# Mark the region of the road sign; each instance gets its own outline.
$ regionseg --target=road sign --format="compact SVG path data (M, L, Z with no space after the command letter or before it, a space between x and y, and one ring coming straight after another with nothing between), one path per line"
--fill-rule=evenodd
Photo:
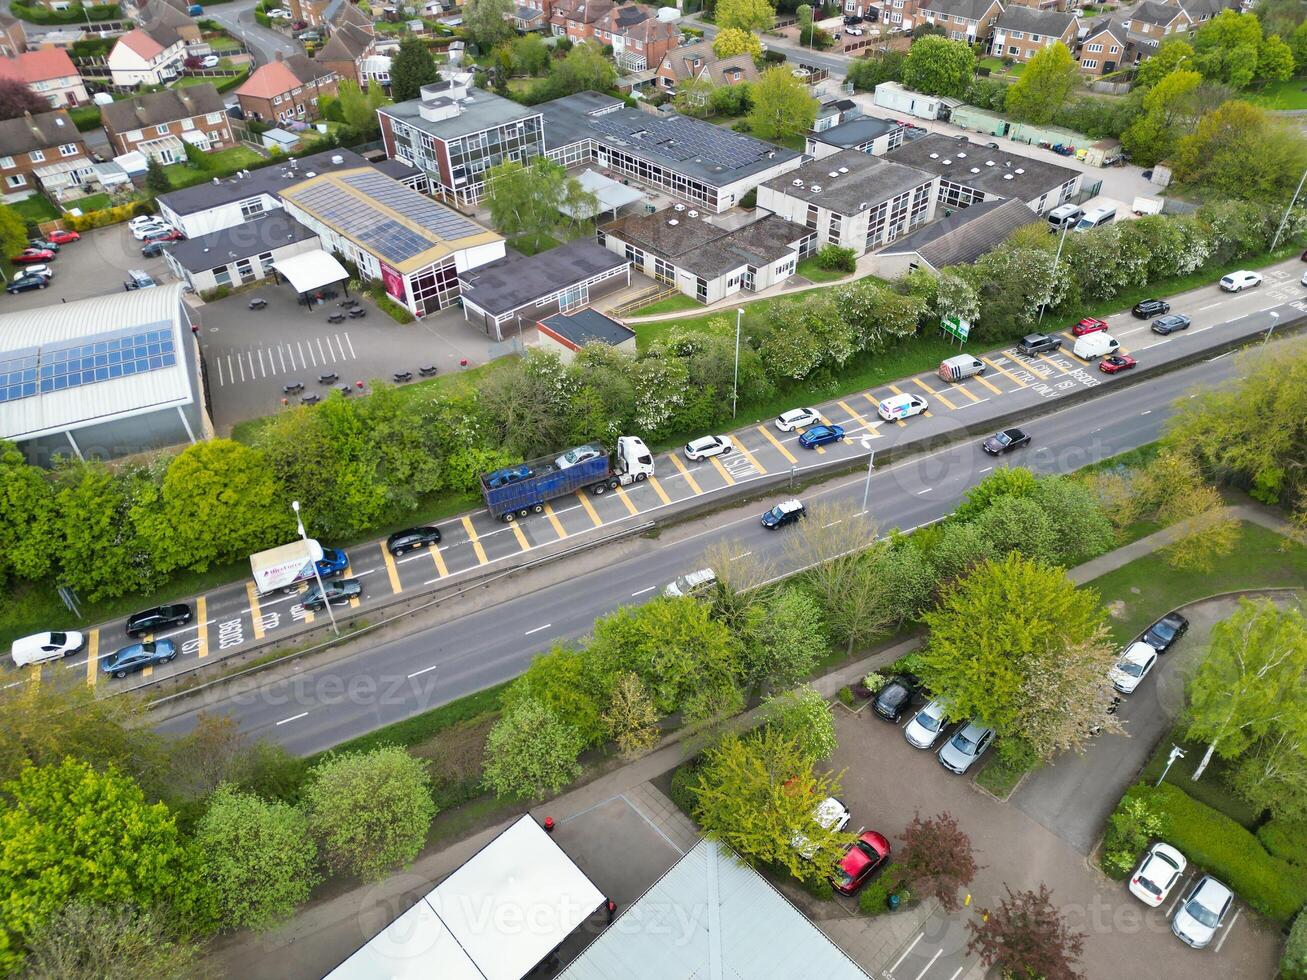
M942 319L942 327L944 332L962 341L966 341L969 336L969 332L971 328L971 322L954 315Z

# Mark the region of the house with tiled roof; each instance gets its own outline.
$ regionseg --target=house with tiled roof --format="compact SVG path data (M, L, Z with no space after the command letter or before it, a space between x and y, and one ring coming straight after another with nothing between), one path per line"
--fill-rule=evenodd
M575 42L591 40L595 37L595 25L617 5L612 0L556 0L550 19L550 31L556 36L565 36Z
M187 55L185 40L174 27L161 23L152 23L123 34L111 50L107 58L113 84L124 87L165 84L178 76Z
M1091 22L1082 28L1080 41L1076 56L1082 73L1093 76L1102 76L1121 69L1132 68L1155 52L1162 39L1137 33L1119 16L1106 16Z
M1237 12L1246 9L1245 3L1241 0L1174 0L1174 4L1184 10L1194 30L1208 21L1225 9L1232 9Z
M278 59L256 69L236 91L237 100L248 118L260 121L283 123L318 118L320 96L336 96L339 77L332 68L300 54L284 58L278 52Z
M711 41L701 41L696 43L674 48L666 53L659 64L655 76L655 86L661 91L674 92L679 83L694 80L705 80L716 86L751 82L757 79L758 73L752 57L747 54L736 55L728 58L719 58L713 53Z
M990 51L994 56L1025 63L1042 49L1060 41L1069 49L1074 49L1079 31L1079 19L1076 14L1017 6L1012 6L1005 9L994 22L994 35Z
M224 149L235 144L222 97L213 84L205 84L142 94L101 107L101 118L115 155L137 151L164 164L186 160L185 143L205 152Z
M676 45L679 38L679 29L675 22L659 20L656 8L636 2L613 7L595 22L593 32L594 40L603 45L612 45L614 61L628 71L643 71L660 63L664 55Z
M1194 28L1194 22L1181 6L1156 0L1142 0L1132 7L1126 7L1119 10L1115 14L1132 33L1160 41L1164 38L1173 34L1183 34Z
M23 82L33 92L47 99L52 107L73 106L87 103L88 95L78 70L65 50L57 48L45 48L0 59L0 77Z
M346 0L338 7L332 5L328 15L334 17L330 24L330 35L326 43L314 54L314 60L324 67L334 71L339 78L349 78L363 84L373 80L388 82L389 59L378 51L380 40L370 19Z
M6 11L0 11L0 56L11 57L22 53L27 50L25 30L21 21L14 17Z
M42 175L65 174L64 180L76 179L92 172L93 165L87 154L84 140L66 111L60 110L34 115L28 113L16 118L0 121L0 187L6 200L20 200L38 192Z
M144 26L162 25L173 28L186 44L189 54L196 54L199 47L203 46L203 53L207 53L209 49L202 37L203 33L196 20L188 14L182 0L149 0L140 7L139 16Z
M519 31L528 32L542 30L547 31L554 7L553 0L517 0L514 10L514 25Z
M969 44L988 39L992 31L992 25L1004 8L998 0L920 0L919 11L922 21L944 30L950 39L964 41Z

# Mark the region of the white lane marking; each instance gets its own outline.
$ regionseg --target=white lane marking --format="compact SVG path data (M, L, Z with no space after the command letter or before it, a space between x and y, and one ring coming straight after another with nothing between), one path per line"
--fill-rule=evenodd
M842 519L838 519L822 525L822 529L836 525L842 522Z
M540 631L549 628L553 625L550 623L527 631L524 635L528 636Z
M753 551L749 551L736 556L730 558L731 561L739 560L747 557L751 555Z
M347 355L345 353L344 346L341 342L340 335L333 335L338 349L339 349L342 360L347 359Z
M918 934L912 942L890 968L887 973L892 975L924 936L924 932Z
M644 589L638 591L631 594L632 597L636 597L654 590L658 586L651 586Z
M943 949L939 948L936 952L930 959L926 965L917 976L915 980L921 980L931 968L937 959L942 955Z
M1239 908L1224 931L1214 950L1219 953L1223 944L1228 937L1232 930L1234 925L1242 911L1242 908Z
M1146 410L1140 413L1142 415L1147 415L1152 413L1152 412L1151 408L1150 410Z
M357 356L352 345L352 341L351 341L348 333L346 332L344 336L346 342L350 348L350 357L357 359Z
M326 365L326 355L322 348L321 338L317 337L315 340L318 348L318 352L322 359L322 363ZM332 355L332 362L335 363L336 361L335 355L333 350Z
M225 385L224 384L221 358L215 358L215 362L217 365L220 387Z
M304 717L310 712L306 711L301 713L281 720L276 722L277 727Z
M925 488L916 492L918 496L928 492L933 488Z
M238 353L236 358L236 362L239 369L239 372L242 383L245 382L244 359L242 354Z
M963 966L959 966L953 975L948 980L957 980L958 977L962 972L964 968Z
M1202 312L1216 307L1223 304L1219 303L1214 303L1198 308L1198 312Z
M282 345L279 345L277 349L278 357L283 373L287 372ZM294 366L293 353L292 355L292 369Z
M246 352L246 356L248 357L250 365L250 372L251 380L255 380L254 352Z
M261 347L258 351L259 366L262 378L267 376L263 359L263 350Z
M980 470L979 472L983 473L991 471L993 468L991 465L990 467L986 467Z
M408 680L415 677L437 669L440 664L436 664L416 671L407 675Z

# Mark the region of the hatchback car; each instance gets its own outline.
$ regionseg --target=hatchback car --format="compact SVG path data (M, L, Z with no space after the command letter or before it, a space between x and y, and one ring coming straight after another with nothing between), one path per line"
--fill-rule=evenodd
M140 225L131 229L134 237L138 241L163 234L170 230L170 226L158 220L154 220Z
M154 665L170 662L177 656L177 647L169 638L160 640L129 645L114 652L104 659L101 667L102 671L116 678L123 678L129 673L135 672Z
M813 408L797 408L781 414L775 421L776 428L783 432L790 432L798 428L810 426L820 422L820 414Z
M1158 655L1156 650L1148 644L1136 641L1125 650L1117 662L1109 671L1109 676L1115 689L1124 694L1132 694L1155 665Z
M39 238L28 239L28 247L39 249L45 249L57 253L61 250L59 243Z
M147 242L160 242L181 240L185 237L182 232L170 226L164 226L158 230L151 230L144 236L143 240Z
M1133 368L1137 365L1136 359L1130 355L1122 354L1112 354L1099 361L1098 367L1101 372L1108 374L1113 374Z
M441 533L437 526L420 526L399 531L392 534L387 538L386 546L389 553L395 556L403 555L406 551L441 543Z
M1165 336L1172 333L1188 329L1191 323L1190 318L1182 314L1169 314L1153 321L1151 325L1152 332Z
M761 520L762 526L769 529L775 529L795 522L802 519L806 513L806 509L803 503L797 499L791 499L780 503L763 513Z
M801 446L808 449L813 449L831 443L838 442L844 439L845 431L843 427L838 425L818 425L807 430L800 436L798 441Z
M162 219L155 215L140 215L129 220L127 223L128 228L134 233L139 229L146 226L152 225L163 224Z
M1209 945L1221 925L1233 902L1233 894L1227 886L1211 875L1204 875L1191 889L1175 912L1172 919L1172 932L1182 941L1193 948L1200 949Z
M1087 317L1081 319L1077 324L1072 327L1071 332L1073 336L1078 337L1095 332L1104 331L1109 328L1107 321L1097 318Z
M896 723L911 707L919 688L919 681L910 675L894 675L876 692L872 702L873 711L881 718Z
M26 267L23 271L22 275L33 276L40 276L44 278L48 281L54 277L54 271L48 264L33 264Z
M714 435L702 437L692 441L685 446L683 451L686 458L692 461L696 461L719 455L729 454L734 448L729 436L721 436Z
M927 411L928 405L924 399L914 394L906 393L888 397L880 401L877 406L877 411L881 418L887 421L896 421L908 418Z
M1159 299L1145 299L1136 304L1132 309L1132 314L1138 319L1148 319L1169 313L1171 305L1167 302Z
M1219 282L1220 287L1223 291L1232 292L1238 292L1248 288L1253 288L1261 285L1264 277L1259 273L1246 270L1241 270L1224 276Z
M1029 355L1055 351L1060 349L1062 343L1061 339L1048 334L1038 333L1031 333L1021 339L1016 348L1019 353Z
M965 774L975 762L992 744L995 734L993 729L983 726L973 719L956 732L941 748L937 756L941 764L947 769L957 774Z
M557 457L554 462L556 467L561 470L594 459L607 456L603 446L598 443L590 443L571 449Z
M1156 842L1147 851L1129 882L1129 892L1151 907L1158 907L1165 901L1171 889L1183 874L1187 866L1186 858L1175 848L1162 842Z
M947 726L947 705L942 700L936 699L928 703L916 713L904 728L904 734L907 741L915 747L922 749L931 749Z
M55 230L47 235L47 240L54 243L62 245L78 241L81 235L78 232L69 230Z
M664 592L665 596L676 597L694 595L705 591L713 586L718 580L713 569L707 568L679 576L665 587Z
M12 265L30 265L48 262L55 259L55 253L49 249L41 248L26 248L20 253L9 258Z
M220 63L220 58L216 55L207 55L201 61L201 67L204 69L216 69Z
M19 275L4 288L7 294L15 294L36 289L46 289L49 285L49 280L45 277L37 275Z
M1164 616L1152 625L1141 635L1140 640L1156 649L1159 654L1164 653L1185 634L1190 623L1183 615L1173 612Z
M356 578L348 578L324 582L321 591L316 584L309 587L302 596L300 602L303 607L310 610L321 610L328 602L334 605L344 604L361 596L361 581Z
M489 474L485 478L485 484L490 489L495 489L530 478L533 472L527 465L519 465L500 469Z
M888 862L891 852L889 841L880 833L873 831L864 831L848 849L843 857L836 865L831 881L835 889L845 895L853 895L881 868Z
M843 802L834 797L828 797L819 804L813 815L815 821L824 828L838 832L843 830L851 820L851 811ZM791 839L791 844L804 858L811 858L816 849L804 834L796 833Z
M166 628L185 624L192 619L192 608L186 603L176 603L157 606L134 614L128 618L125 628L128 636L139 637Z
M987 438L982 444L982 448L992 455L1000 455L1029 444L1031 437L1018 427L1002 430Z
M141 249L141 254L143 257L150 258L158 257L164 254L165 248L165 242L157 240L153 240L147 242Z

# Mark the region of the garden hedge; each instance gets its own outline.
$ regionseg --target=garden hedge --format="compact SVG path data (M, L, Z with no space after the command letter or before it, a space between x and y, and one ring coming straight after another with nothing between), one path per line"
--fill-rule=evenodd
M1299 821L1271 820L1257 830L1257 837L1269 853L1301 867L1307 868L1307 822Z
M1307 980L1307 910L1298 915L1289 934L1280 964L1279 980Z

